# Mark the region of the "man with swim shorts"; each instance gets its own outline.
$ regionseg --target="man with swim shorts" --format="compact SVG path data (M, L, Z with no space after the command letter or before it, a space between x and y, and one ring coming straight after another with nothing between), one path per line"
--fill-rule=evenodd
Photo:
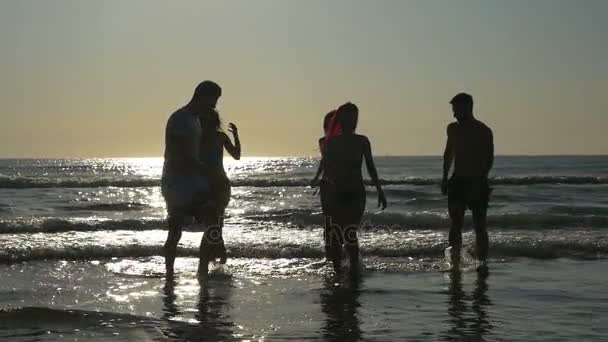
M173 275L178 243L181 237L183 227L194 218L201 223L206 210L212 210L213 204L210 200L209 185L204 171L204 167L199 158L199 151L202 133L199 116L204 115L215 109L218 100L221 95L221 87L212 81L204 81L197 86L190 102L185 106L173 113L167 123L165 135L165 157L161 182L161 190L167 206L169 232L164 248L166 271L167 276Z
M488 203L491 191L488 182L488 175L493 166L494 156L493 134L491 129L473 116L473 99L471 95L461 92L450 101L456 121L447 126L447 142L444 154L442 187L442 193L448 195L448 206L451 225L449 236L452 263L456 268L459 264L462 245L462 231L466 209L472 210L473 221L476 237L476 253L481 267L485 268L489 245L486 223ZM453 161L454 169L452 176L448 179L449 172Z

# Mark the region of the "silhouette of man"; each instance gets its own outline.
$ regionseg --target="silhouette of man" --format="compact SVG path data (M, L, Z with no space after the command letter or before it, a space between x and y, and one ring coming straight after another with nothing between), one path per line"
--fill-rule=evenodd
M449 242L452 248L451 253L452 264L457 267L459 263L462 244L462 230L466 208L472 211L474 227L476 235L476 253L482 267L485 267L488 251L488 236L486 226L486 221L490 190L488 182L488 175L493 165L494 155L493 134L490 128L473 116L473 99L471 95L464 93L460 93L451 100L452 109L457 122L450 123L447 128L447 142L444 154L442 187L442 193L448 195L448 207L451 220L451 227L449 235ZM447 177L454 161L454 170L450 179Z
M194 217L200 222L205 215L205 210L212 210L210 201L209 188L203 165L200 160L199 148L201 143L202 133L199 116L205 115L214 110L221 93L221 87L212 81L204 81L197 86L191 100L188 104L171 115L167 123L165 135L165 158L161 183L162 193L167 205L169 233L164 248L164 252L167 276L172 276L178 244L182 234L183 227Z

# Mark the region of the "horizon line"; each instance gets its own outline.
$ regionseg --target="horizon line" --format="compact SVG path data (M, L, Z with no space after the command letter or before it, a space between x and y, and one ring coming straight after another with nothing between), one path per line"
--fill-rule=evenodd
M63 157L0 157L0 160L40 160L63 159L68 160L91 159L163 159L163 156L120 156L106 156L102 157L98 156L82 157L67 156ZM589 154L582 153L578 154L568 153L564 154L544 153L532 153L528 154L496 154L495 157L608 157L608 154L599 153L597 154L593 153ZM309 158L318 159L320 156L300 155L252 155L250 156L242 156L242 158ZM442 154L422 154L418 155L408 154L379 154L374 156L374 158L387 158L410 157L442 157ZM228 156L223 158L229 158Z

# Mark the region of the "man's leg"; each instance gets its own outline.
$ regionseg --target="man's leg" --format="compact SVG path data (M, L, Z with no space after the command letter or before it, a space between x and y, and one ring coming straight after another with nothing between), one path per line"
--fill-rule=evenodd
M182 228L184 224L185 220L185 215L178 210L170 210L167 221L168 221L169 230L166 242L165 243L163 249L165 259L166 271L167 276L173 275L174 271L174 262L176 257L177 251L177 246L181 238L182 232Z
M484 205L484 207L476 208L472 210L473 216L473 222L476 235L476 252L478 260L484 262L486 261L488 254L488 250L489 240L487 230L487 210Z
M462 236L462 231L464 223L464 218L467 206L466 183L464 185L462 182L452 178L448 184L448 208L451 224L449 235L449 243L451 247L451 255L450 255L453 268L458 268L461 260Z
M460 204L451 203L449 206L449 214L451 221L451 225L449 235L449 243L451 247L451 259L453 267L458 267L460 263L460 259L462 244L462 230L464 223L465 210L465 206Z

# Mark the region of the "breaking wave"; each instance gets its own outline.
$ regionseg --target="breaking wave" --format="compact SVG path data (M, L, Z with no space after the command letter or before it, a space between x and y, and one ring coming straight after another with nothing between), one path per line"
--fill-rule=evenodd
M134 178L118 179L114 178L84 179L57 179L30 177L2 176L0 178L0 188L9 189L48 188L86 188L109 187L125 187L129 188L142 187L154 187L160 185L160 180L156 178ZM528 177L498 177L491 180L493 185L510 185L563 184L579 185L600 184L608 184L608 177L582 176L530 176ZM232 180L232 185L238 187L301 187L308 186L311 181L307 178L290 178L286 179L266 178L237 179ZM381 183L385 185L436 185L441 181L437 178L401 178L399 179L382 179ZM367 185L371 183L366 180Z

